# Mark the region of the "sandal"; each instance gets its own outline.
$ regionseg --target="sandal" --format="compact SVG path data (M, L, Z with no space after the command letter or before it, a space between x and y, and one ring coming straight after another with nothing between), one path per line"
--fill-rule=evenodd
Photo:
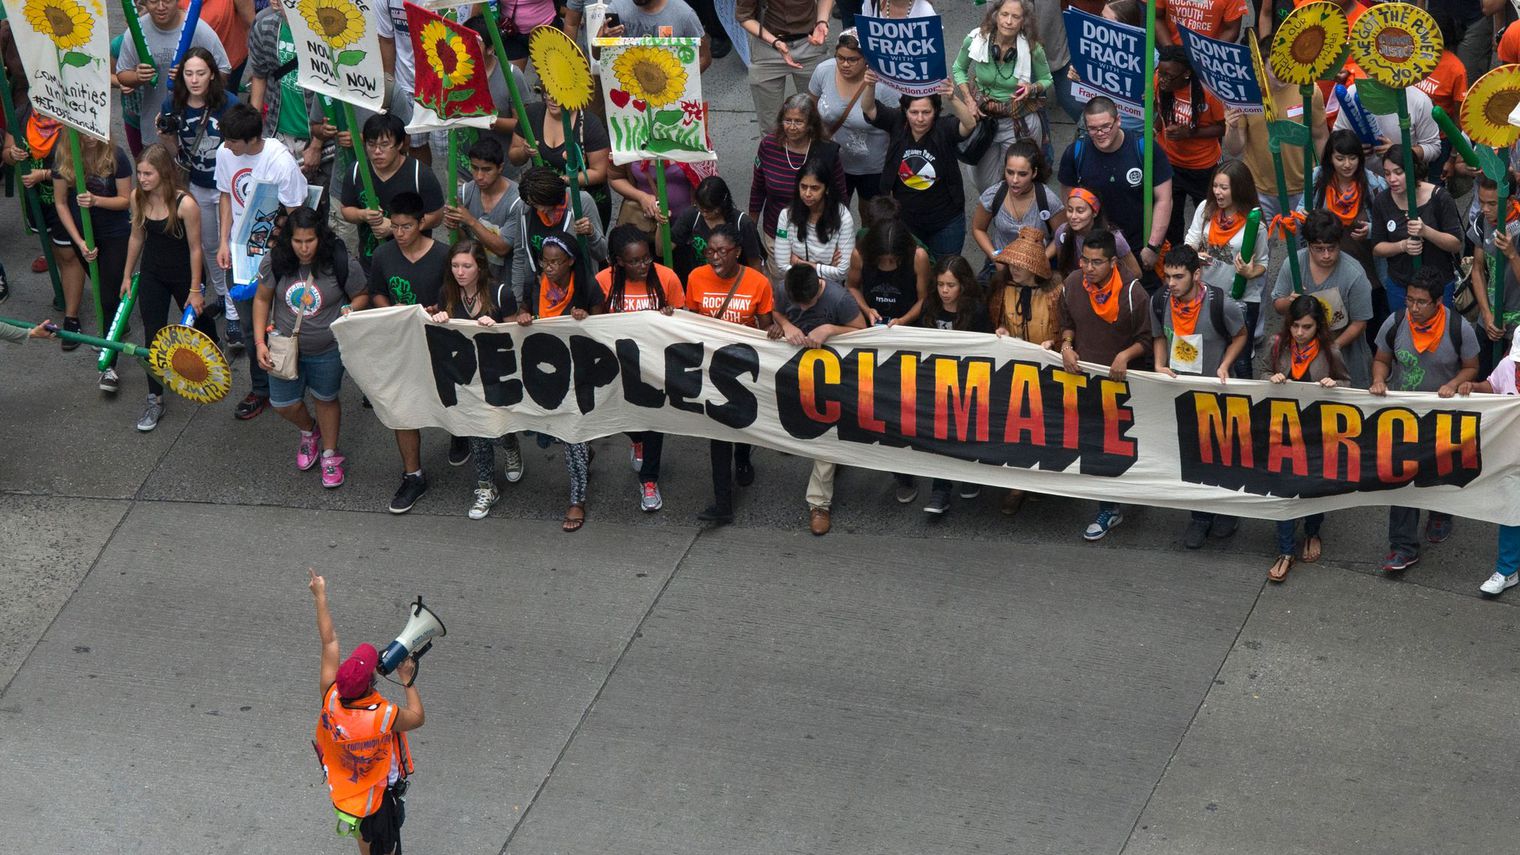
M1277 560L1269 571L1268 577L1269 581L1279 583L1285 580L1294 562L1294 557L1291 555L1280 555Z
M1002 514L1010 516L1016 515L1019 511L1027 496L1026 491L1015 489L1011 489L1003 498L1000 503L1000 510Z
M1306 538L1302 546L1301 559L1307 563L1314 563L1320 558L1322 551L1322 541L1318 535L1311 535Z
M585 509L583 504L572 504L567 511L562 524L562 531L569 533L577 531L585 524ZM573 515L579 510L579 516Z

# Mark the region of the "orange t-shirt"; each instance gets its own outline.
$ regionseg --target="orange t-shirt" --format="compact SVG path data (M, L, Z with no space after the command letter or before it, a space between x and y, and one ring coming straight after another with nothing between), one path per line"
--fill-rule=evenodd
M612 277L613 271L610 267L599 272L596 279L601 288L609 312L624 312L657 309L656 305L647 282L643 283L625 282L621 306L611 306ZM665 304L674 309L682 309L685 304L683 289L678 276L674 271L658 263L651 265L665 297Z
M1177 27L1179 23L1195 33L1211 38L1217 38L1225 23L1240 20L1246 13L1244 0L1157 0L1157 15L1165 13L1165 22L1173 44L1181 43Z
M1506 28L1497 46L1496 53L1501 64L1509 64L1520 63L1520 21L1515 21Z
M1360 2L1353 2L1349 8L1344 9L1349 24L1354 24L1361 14L1366 11L1366 7ZM1319 0L1294 0L1294 9L1298 8L1310 2L1319 2Z
M234 0L203 0L200 17L217 35L221 41L229 60L229 66L235 70L247 60L251 24L245 22L239 17ZM179 0L179 9L188 9L188 0Z
M1158 128L1158 138L1171 166L1192 169L1211 169L1219 163L1221 158L1221 137L1205 138L1171 139L1165 134L1163 129ZM1162 116L1159 89L1156 104L1157 116L1163 119L1162 128L1173 124L1186 126L1192 116L1192 93L1190 85L1174 91L1174 102L1171 116ZM1204 90L1204 113L1197 118L1196 127L1200 129L1210 125L1223 125L1225 120L1223 104L1212 94Z
M750 327L758 327L757 318L771 313L774 309L773 289L768 277L753 268L740 267L738 284L722 316L722 320ZM733 281L718 278L710 265L703 265L693 270L688 277L686 289L686 306L701 314L715 318L728 293Z
M1455 121L1460 121L1460 110L1465 97L1468 84L1465 66L1450 50L1443 50L1437 66L1430 76L1416 84L1417 88L1429 95L1434 105L1440 107Z

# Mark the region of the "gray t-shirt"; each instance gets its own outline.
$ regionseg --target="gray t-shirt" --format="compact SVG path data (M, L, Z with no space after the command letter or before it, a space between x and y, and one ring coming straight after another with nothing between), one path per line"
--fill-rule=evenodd
M1502 329L1509 330L1520 324L1520 281L1513 266L1506 263L1503 295L1500 300L1500 309L1496 314L1496 322ZM1500 255L1494 244L1495 227L1484 220L1480 212L1476 218L1470 216L1467 237L1476 245L1481 246L1486 259L1494 259ZM1506 224L1506 230L1512 239L1520 243L1520 221L1510 220ZM1485 269L1484 274L1486 278L1489 272Z
M294 274L276 279L272 273L272 258L266 255L259 270L260 289L273 290L271 322L280 335L290 335L294 328L298 308L303 315L299 336L299 352L303 355L314 355L326 352L338 345L329 327L340 317L342 307L367 290L367 283L364 273L353 254L345 253L347 269L346 280L341 290L334 272L327 272L313 276L310 266L303 266Z
M513 205L519 203L518 185L509 181L507 190L489 211L483 209L481 191L472 180L463 185L460 192L460 205L490 229L504 236L509 246L514 250L521 244L521 238L516 229L517 219L510 214ZM500 282L506 278L506 258L487 252L493 281Z
M786 318L806 334L821 326L829 324L842 325L854 321L860 314L859 305L846 288L833 283L828 283L813 306L804 309L791 302L784 289L777 289L776 304L783 312Z
M1008 210L1006 200L993 211L997 195L1004 185L1000 182L982 191L979 201L982 210L994 213L987 230L994 248L1000 250L1013 242L1024 227L1036 228L1041 232L1046 243L1053 239L1054 231L1050 223L1051 218L1064 211L1064 204L1056 193L1042 184L1036 184L1034 190L1036 197L1030 204L1023 217L1016 219Z
M1390 332L1398 321L1398 329L1393 332L1392 369L1387 385L1390 390L1434 392L1448 382L1460 371L1462 360L1477 358L1479 354L1479 344L1473 326L1448 308L1448 328L1443 331L1439 344L1430 352L1418 352L1414 346L1407 313L1402 316L1396 313L1384 322L1376 337L1376 345L1379 353L1389 352L1388 345ZM1449 328L1453 318L1460 329L1460 352L1454 342Z
M1316 296L1325 306L1331 330L1337 337L1350 322L1371 321L1373 315L1371 284L1359 262L1343 252L1331 274L1316 284L1311 273L1307 251L1300 250L1299 264L1303 279L1304 293ZM1341 353L1354 387L1365 389L1370 384L1372 353L1364 335L1357 335ZM1283 264L1272 291L1273 301L1294 295L1290 265Z
M706 34L699 17L684 0L666 0L666 5L658 11L652 13L637 5L631 0L611 0L608 11L619 15L625 30L622 38L658 37L664 35L681 38L700 38ZM671 27L670 32L662 34L661 27Z
M168 73L180 40L181 25L176 24L172 30L161 30L154 25L150 16L144 14L140 19L145 42L149 50L151 63L158 69L156 84L150 88L138 87L137 92L141 94L144 113L141 118L141 135L143 147L158 142L160 137L156 125L157 111L168 95ZM203 47L212 54L223 74L231 73L230 61L219 38L206 21L199 20L190 45ZM117 72L133 69L140 62L134 38L123 38L116 65Z
M1170 366L1180 374L1196 374L1202 376L1212 376L1217 373L1233 337L1244 327L1244 314L1241 304L1214 288L1204 286L1204 297L1194 329L1194 334L1201 337L1201 358L1196 371L1183 369L1189 355L1187 348L1179 349L1173 337L1170 301L1166 290L1158 291L1152 302L1151 332L1154 337L1165 337L1171 357ZM1222 300L1224 332L1223 336L1213 322L1213 303L1215 299ZM1157 319L1154 307L1157 300L1161 301L1161 317Z
M831 138L840 146L841 162L847 175L877 175L882 171L890 135L865 121L861 106L872 93L863 93L851 109L848 117ZM837 85L835 60L831 58L820 63L811 76L808 89L817 100L819 110L825 129L834 127L854 93L842 94ZM884 83L878 81L874 91L875 97L886 104L896 104L901 94Z

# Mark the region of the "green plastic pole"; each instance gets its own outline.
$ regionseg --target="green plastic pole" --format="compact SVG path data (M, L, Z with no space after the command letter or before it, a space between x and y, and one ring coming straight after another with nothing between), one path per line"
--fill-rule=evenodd
M1307 141L1303 147L1303 158L1304 162L1301 191L1305 193L1309 190L1317 153L1313 151L1313 138L1312 98L1316 87L1313 83L1299 86L1302 103L1302 123L1306 131Z
M68 331L61 329L57 329L52 332L62 339L120 352L132 357L145 360L149 358L150 348L125 342L119 342L75 332ZM8 318L0 317L0 322L12 326L30 329L34 327L35 323Z
M359 127L351 104L346 102L340 102L343 116L350 132L352 147L363 187L363 201L366 208L372 210L379 210L379 204L361 134L354 130Z
M666 160L657 158L653 162L656 169L656 183L659 209L665 220L658 225L659 240L663 250L663 260L666 267L673 269L673 249L671 245L669 223L670 210L666 179Z
M1503 253L1495 252L1489 278L1489 304L1491 311L1498 320L1500 328L1505 328L1501 302L1501 298L1504 291L1502 282L1506 276L1506 258ZM1496 234L1507 234L1507 210L1509 202L1510 183L1507 168L1498 182L1498 203L1496 229ZM1494 344L1496 365L1503 357L1508 343L1502 339ZM1507 164L1507 152L1505 158Z
M457 140L456 131L451 128L447 132L447 166L445 170L445 177L447 181L446 198L446 205L452 208L457 206L459 184L457 166ZM459 238L459 229L451 229L450 234L450 244L458 243Z
M16 182L21 185L24 204L32 224L36 228L43 255L46 261L54 293L53 307L61 312L65 306L61 281L54 255L52 242L47 235L39 191L26 187L22 178L24 165L18 162L14 167ZM24 130L18 121L10 96L12 89L4 63L0 61L0 107L3 111L6 127L10 129L17 146L23 146Z
M116 313L112 321L107 338L113 341L121 340L139 293L138 284L138 274L133 273L128 293L120 302ZM110 368L115 361L116 353L113 349L103 349L97 363L97 369L103 372Z
M1397 105L1397 113L1403 149L1403 163L1406 185L1406 192L1408 204L1407 217L1411 220L1418 217L1418 207L1417 200L1419 176L1415 175L1412 147L1411 120L1409 115L1406 90L1400 88L1396 91ZM1421 267L1422 258L1415 255L1412 259L1413 271L1418 272Z
M1466 138L1448 114L1439 105L1432 108L1432 116L1452 146L1454 152L1458 154L1469 167L1477 168L1479 164L1478 157Z
M1155 81L1156 3L1146 3L1144 72L1145 88L1143 99L1144 118L1143 173L1142 197L1143 203L1143 220L1142 237L1148 244L1151 236L1153 213L1153 147L1156 141L1155 132Z
M78 131L72 127L66 127L72 159L76 194L87 194L85 170ZM88 262L91 288L97 320L103 333L107 331L108 320L104 316L99 286L99 268L98 259ZM92 250L96 249L91 209L80 205L81 220L86 249Z
M1281 143L1275 138L1269 137L1269 150L1273 162L1278 192L1278 200L1281 214L1285 216L1290 213L1289 202L1284 168L1281 155ZM1298 247L1295 233L1287 230L1285 237L1288 261L1295 293L1303 294L1302 275L1297 256Z
M121 0L121 6L140 64L152 64L152 57L146 42L139 18L139 14L134 0ZM158 76L156 70L154 76L147 82L150 87L156 85Z
M579 196L579 183L578 174L584 165L584 154L574 136L573 125L569 110L561 107L561 116L565 138L566 172L570 190L570 197L573 220L577 221L583 217ZM585 236L576 232L576 237L583 261L589 262L590 257L588 244Z
M1253 208L1248 215L1245 226L1245 232L1242 239L1241 257L1248 262L1254 257L1262 211L1258 208ZM1237 273L1234 278L1231 291L1232 298L1238 301L1243 298L1247 280L1244 275Z
M494 52L508 89L517 121L517 132L522 136L529 147L536 152L538 144L527 118L519 90L517 89L505 48L501 38L498 18L494 5L488 2L481 5L486 21ZM545 163L539 154L535 153L532 157L534 165L541 166Z

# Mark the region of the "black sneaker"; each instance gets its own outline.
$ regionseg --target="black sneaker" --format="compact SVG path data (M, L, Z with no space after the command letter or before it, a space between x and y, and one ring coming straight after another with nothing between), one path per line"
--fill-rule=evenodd
M269 401L268 396L260 396L251 392L235 406L234 417L239 420L250 420L258 416L267 408Z
M751 462L746 461L736 464L735 473L735 480L738 485L744 487L750 486L754 483L755 477L755 470Z
M78 318L65 317L62 327L64 331L77 333L81 331L81 324ZM80 345L79 341L60 339L60 347L63 352L70 352L76 350Z
M731 52L733 46L731 40L725 37L712 37L709 42L710 52L713 59L721 59L726 56Z
M725 509L713 504L697 514L698 521L710 522L720 525L725 525L733 522L734 517L731 509Z
M10 295L10 290L7 277L3 268L4 267L0 267L0 303L5 302Z
M394 514L403 514L411 510L415 503L427 490L427 483L424 475L418 474L405 474L399 487L389 505L388 510Z
M448 455L448 463L453 466L460 466L469 461L471 455L470 440L465 437L451 437Z
M234 357L242 354L245 348L243 334L239 320L227 319L225 323L225 337L228 354Z

